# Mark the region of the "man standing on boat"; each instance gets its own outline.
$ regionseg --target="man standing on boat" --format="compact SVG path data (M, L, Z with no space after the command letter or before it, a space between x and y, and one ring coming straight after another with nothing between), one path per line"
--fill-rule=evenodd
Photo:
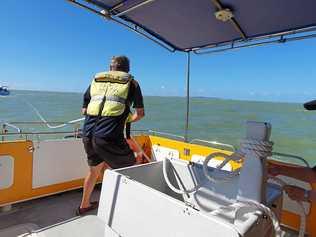
M130 106L134 107L135 111L129 118L129 122L135 122L144 117L144 108L141 90L137 82L129 72L130 68L129 59L125 56L112 57L110 67L110 71L96 74L91 84L85 93L82 112L86 117L83 129L83 141L87 157L89 168L89 172L84 182L82 202L76 213L80 215L97 207L97 202L90 202L90 198L96 182L102 170L109 167L115 169L133 165L136 161L133 152L129 147L124 137L124 127L130 112Z

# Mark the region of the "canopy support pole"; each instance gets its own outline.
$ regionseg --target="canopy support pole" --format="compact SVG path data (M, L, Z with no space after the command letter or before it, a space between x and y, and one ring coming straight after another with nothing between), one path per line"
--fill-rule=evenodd
M186 142L190 141L188 139L189 121L189 116L190 98L190 65L191 61L190 56L190 51L188 51L187 54L187 68L186 85L186 112L185 129L185 133L184 137Z
M118 17L121 16L122 16L138 8L148 4L156 0L146 0L142 2L124 11L114 15Z

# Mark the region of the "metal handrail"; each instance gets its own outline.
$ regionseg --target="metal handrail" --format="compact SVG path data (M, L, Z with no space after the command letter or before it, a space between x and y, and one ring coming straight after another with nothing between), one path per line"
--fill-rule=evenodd
M4 133L0 133L0 136L4 136L21 135L46 135L63 134L72 134L77 132L75 131L55 131L51 132L23 132L17 133L19 132Z
M231 42L226 44L220 45L218 45L211 47L198 48L192 51L198 55L217 53L219 53L227 51L238 50L238 49L255 47L268 45L271 44L283 43L307 39L316 38L316 34L311 34L307 35L299 36L286 37L286 35L277 36L280 38L276 39L271 39L272 37L267 38L262 40L266 40L267 41L257 42L253 42L257 39L253 39L246 41ZM286 34L289 35L291 34Z
M12 122L0 121L0 126L1 124L4 132L5 127L9 127L14 129L18 132L14 133L5 132L0 133L2 136L9 134L10 135L24 135L35 134L37 133L27 132L22 132L22 129L16 125L42 125L53 124L57 125L61 124L72 125L77 126L82 121L78 121L74 122L73 121L63 122L51 121L53 122L41 121L14 121ZM57 132L52 132L55 133Z
M44 132L45 131L41 132L12 132L0 133L1 141L10 140L10 137L19 136L19 139L28 140L34 140L34 137L37 137L37 139L39 142L41 134L42 135L64 135L64 139L66 134L74 137L76 138L80 137L80 132L77 131L79 130L76 130L72 131L56 131L48 132L50 131Z
M138 4L136 4L136 5L129 8L119 13L115 14L116 17L119 17L124 15L132 11L150 3L156 0L146 0Z
M298 160L305 164L305 165L307 168L311 168L308 162L302 157L295 155L283 153L276 152L272 152L272 156L268 158L271 160L280 160L278 159L273 158L273 156L277 156L282 157L291 158L295 160Z
M10 124L19 125L26 125L30 124L35 125L33 124L37 125L36 124L40 125L49 123L50 124L77 124L75 123L69 123L69 120L68 122L56 121L49 121L45 122L41 121L24 121L26 122L22 121L23 122L19 121L12 121L14 122L9 122ZM79 122L81 121L77 122L77 123L81 123Z
M20 128L16 126L11 123L10 123L5 122L5 124L4 122L2 126L3 130L5 130L7 126L8 127L15 129L18 133L19 132L20 134L21 130Z
M164 132L160 132L152 130L148 130L148 132L154 135L158 134L159 135L167 136L167 137L180 139L181 141L185 141L185 138L183 136L177 135L170 133Z
M237 149L234 146L229 144L217 142L218 141L211 141L198 139L194 139L189 142L192 144L203 145L208 144L212 145L221 146L226 148L230 148L233 152Z
M6 137L19 135L20 136L32 136L37 135L35 136L44 135L60 135L62 134L78 135L78 130L72 131L50 131L28 132L23 132L21 129L16 132L0 132L0 136L2 137L2 141ZM207 145L217 146L225 148L229 148L233 152L237 150L233 145L219 142L217 141L211 141L199 139L194 139L189 142L191 144L204 145L209 144ZM181 141L185 141L185 138L186 137L170 133L146 129L135 129L130 132L138 132L151 134L156 135L161 135L167 138L175 138ZM306 167L310 168L309 163L302 157L295 155L277 152L272 152L272 156L268 159L275 160L280 160L273 157L274 156L284 157L293 159L301 161ZM30 121L28 122L12 122L8 123L3 121L3 125L11 127L15 129L20 129L12 124L46 124L41 121ZM63 122L49 122L58 124Z

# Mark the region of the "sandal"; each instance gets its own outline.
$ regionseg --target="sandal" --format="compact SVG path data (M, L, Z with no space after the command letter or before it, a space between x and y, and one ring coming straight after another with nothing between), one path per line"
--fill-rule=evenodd
M76 211L76 215L79 216L86 214L88 212L93 210L97 208L99 203L96 201L94 202L90 202L90 206L85 208L80 208L80 206L78 207Z

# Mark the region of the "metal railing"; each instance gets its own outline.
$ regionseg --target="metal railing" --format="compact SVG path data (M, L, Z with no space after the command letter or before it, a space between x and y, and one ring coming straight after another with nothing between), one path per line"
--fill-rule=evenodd
M306 167L310 168L310 166L308 162L302 157L295 155L283 153L276 152L272 152L272 156L268 158L271 160L274 160L284 162L284 159L283 159L278 158L280 159L276 158L279 157L289 158L293 160L297 160L304 164ZM297 164L296 162L295 164Z
M236 150L234 146L232 145L219 142L215 141L211 141L198 139L194 139L190 141L191 144L204 145L208 145L217 146L217 147L226 149L228 148L232 151L234 152Z
M148 133L154 135L161 135L167 138L174 138L181 141L185 141L185 140L184 136L176 135L171 133L156 131L152 130L148 130Z
M65 135L61 137L64 138L68 138L72 137L77 138L81 137L80 122L80 121L75 123L71 122L72 123L64 122L49 122L49 124L68 124L74 127L73 128L73 129L69 131L70 130L62 131L35 131L37 132L29 131L25 131L30 128L27 128L23 129L17 125L30 125L34 126L47 125L48 122L38 121L29 121L25 122L0 122L1 132L0 130L0 135L2 142L11 138L15 138L27 140L33 140L34 136L38 141L40 138L40 136L56 136ZM10 133L9 128L13 129L15 131Z
M38 131L34 132L30 131L24 131L16 125L44 125L45 123L41 121L31 121L27 122L0 122L2 129L0 133L1 140L4 141L11 137L18 137L19 139L32 140L41 140L41 136L60 136L62 135L61 139L70 138L81 138L82 134L79 126L79 122L75 124L71 123L70 125L74 126L73 130L69 131ZM148 129L135 129L130 132L137 135L144 135L142 134L158 136L166 138L173 139L183 142L185 141L185 137L180 135L173 134L173 133L157 131ZM193 139L188 143L193 144L200 145L227 150L228 149L233 152L237 150L233 145L220 142L216 141L212 141L199 139ZM283 158L287 158L291 160L299 161L300 163L305 165L306 167L310 168L309 164L303 157L296 155L277 152L272 152L272 156L268 159L284 162ZM65 124L65 122L48 122L51 124ZM17 131L14 132L8 132L8 127ZM296 161L294 164L300 165Z
M70 137L77 138L81 138L81 132L79 131L56 131L52 132L23 132L17 133L19 132L4 133L0 133L1 140L4 141L9 140L8 138L12 137L14 138L18 137L19 139L28 140L33 140L33 139L35 136L37 140L40 140L41 136L49 136L64 135L60 138L72 138Z

